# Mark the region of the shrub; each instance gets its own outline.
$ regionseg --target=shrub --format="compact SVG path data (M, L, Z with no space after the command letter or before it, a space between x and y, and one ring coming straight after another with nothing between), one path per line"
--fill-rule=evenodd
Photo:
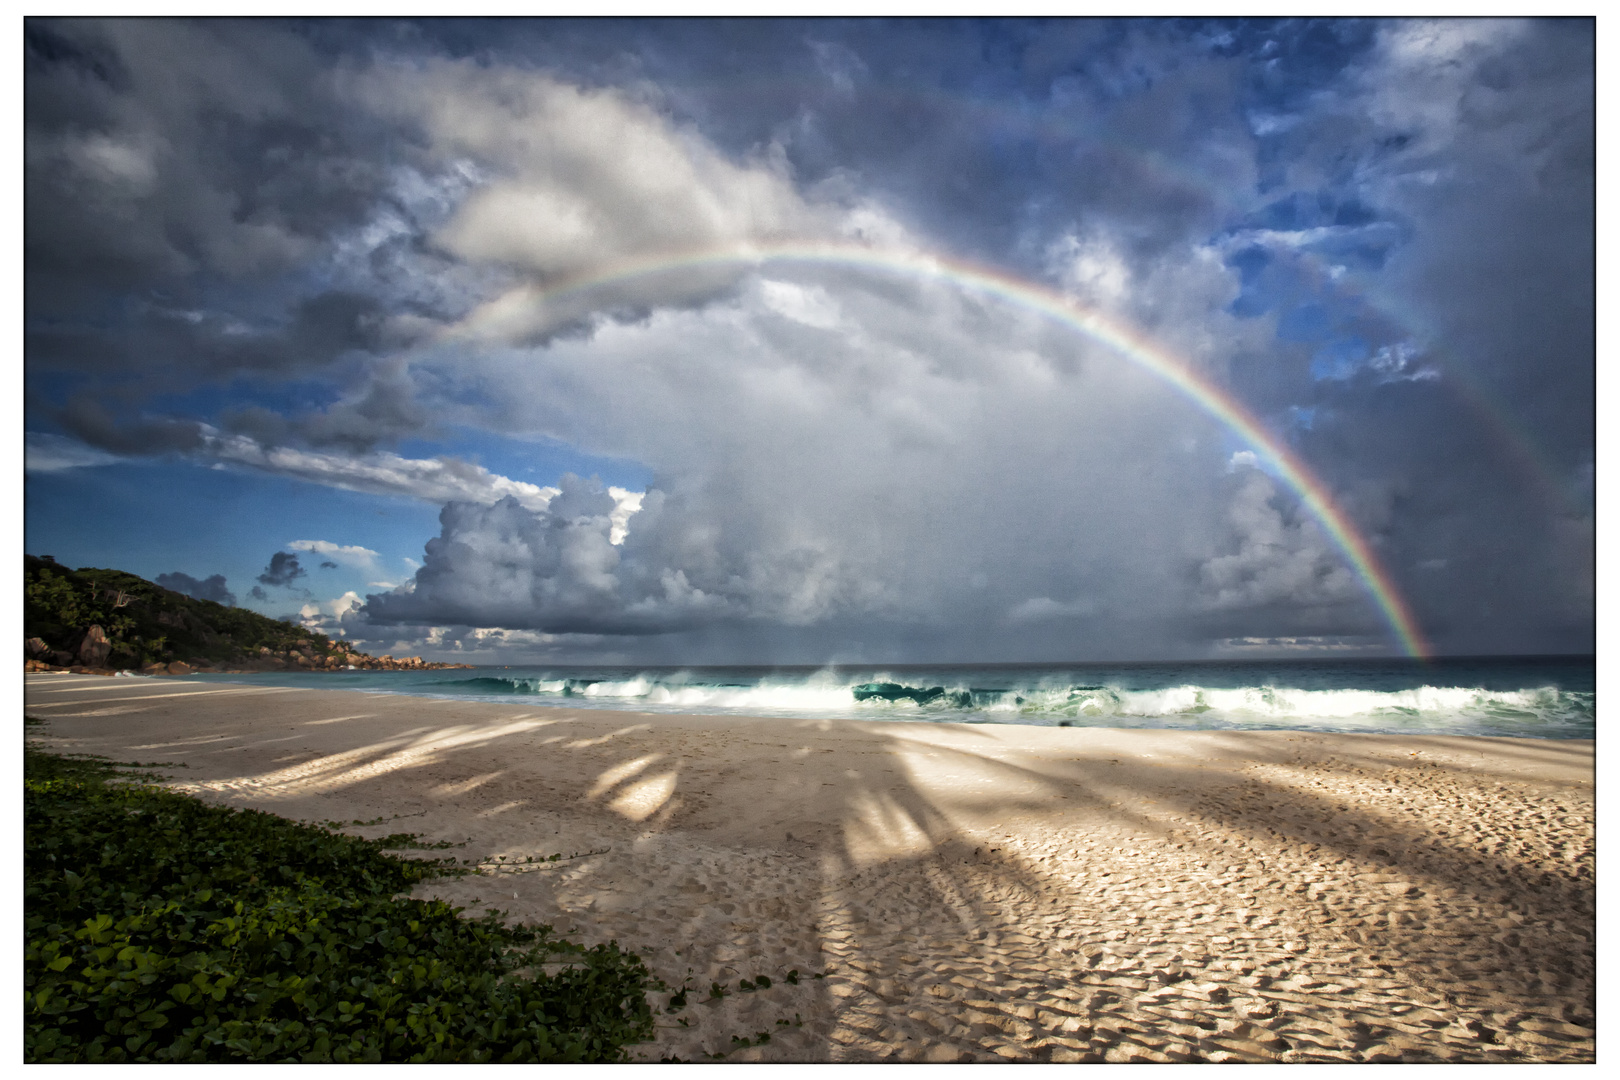
M426 877L456 872L445 865L389 855L374 843L259 812L220 808L149 785L110 782L112 767L29 751L25 760L25 1060L49 1062L289 1061L623 1061L625 1045L651 1037L653 1023L645 995L655 984L641 960L610 943L587 949L554 937L550 927L508 927L494 914L472 921L444 903L395 896Z

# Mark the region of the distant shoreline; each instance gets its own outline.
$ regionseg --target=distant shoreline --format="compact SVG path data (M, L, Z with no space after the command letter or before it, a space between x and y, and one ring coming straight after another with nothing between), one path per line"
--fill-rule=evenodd
M81 674L103 676L177 677L196 674L233 675L259 674L329 674L347 671L408 671L470 669L476 665L419 661L414 657L396 661L390 657L383 657L370 664L338 667L313 667L303 671L281 667L217 667L174 662L162 665L151 665L146 669L113 668L78 665L66 666L31 660L25 662L25 673Z
M1415 671L1403 664L1361 663L1349 669L1307 663L1255 666L1161 664L1149 666L952 666L782 668L511 665L440 669L414 668L415 676L339 668L324 673L339 676L314 685L294 671L206 672L208 682L369 690L393 694L554 708L684 715L770 716L776 718L1190 730L1283 730L1411 735L1472 735L1567 740L1595 736L1595 667L1583 661L1489 661L1456 662Z

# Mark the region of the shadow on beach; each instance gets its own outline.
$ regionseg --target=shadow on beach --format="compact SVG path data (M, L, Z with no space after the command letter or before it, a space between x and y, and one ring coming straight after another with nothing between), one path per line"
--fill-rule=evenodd
M685 1056L775 1023L786 1009L807 1021L731 1056L747 1060L1591 1060L1594 991L1591 743L1420 736L1337 736L1292 732L1158 732L640 715L506 707L338 692L51 678L28 681L28 706L70 750L186 762L175 778L188 791L320 820L408 819L427 839L482 844L513 861L602 847L612 852L525 877L511 888L592 936L652 946L651 962L674 984L686 965L702 985L799 964L805 983L692 1009L685 1029L668 1022L660 1043ZM455 887L478 901L494 888L470 878Z

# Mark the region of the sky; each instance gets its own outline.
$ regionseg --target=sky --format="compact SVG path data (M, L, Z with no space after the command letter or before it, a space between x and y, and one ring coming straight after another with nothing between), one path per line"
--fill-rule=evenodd
M24 23L25 549L72 566L118 567L194 595L292 619L370 651L476 663L906 663L1581 653L1594 651L1595 241L1594 23L1590 20L519 20L34 20Z

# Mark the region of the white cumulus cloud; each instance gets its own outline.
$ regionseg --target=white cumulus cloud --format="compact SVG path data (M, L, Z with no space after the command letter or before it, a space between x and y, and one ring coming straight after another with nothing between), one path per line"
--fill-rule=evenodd
M359 545L339 545L333 542L321 540L296 540L285 545L289 550L313 553L339 563L363 567L370 567L379 556L377 552Z
M68 469L112 464L120 459L114 455L67 437L47 433L27 432L25 436L25 471L31 473L55 472Z
M380 114L419 126L430 158L444 174L474 181L432 238L438 248L466 264L499 268L510 274L508 289L478 307L458 329L479 339L536 340L605 311L703 303L729 288L740 274L734 267L686 265L665 273L596 280L588 291L569 288L613 272L714 251L746 251L786 241L836 238L896 228L872 205L809 199L795 184L781 148L767 144L740 158L726 154L688 125L675 121L654 99L617 88L584 88L532 70L443 59L398 66L380 65L354 84L356 98Z
M1229 506L1228 519L1235 535L1237 550L1208 559L1201 567L1202 605L1209 611L1229 611L1271 606L1303 607L1341 603L1359 594L1361 587L1341 556L1330 543L1314 519L1304 517L1288 520L1277 503L1277 490L1271 478L1256 470L1247 471Z
M210 429L203 437L203 453L218 460L342 489L415 498L431 502L462 500L492 502L509 497L528 507L543 509L559 489L516 480L492 472L482 466L452 458L413 459L387 452L358 455L312 451L282 446L266 446L244 435L220 435Z

